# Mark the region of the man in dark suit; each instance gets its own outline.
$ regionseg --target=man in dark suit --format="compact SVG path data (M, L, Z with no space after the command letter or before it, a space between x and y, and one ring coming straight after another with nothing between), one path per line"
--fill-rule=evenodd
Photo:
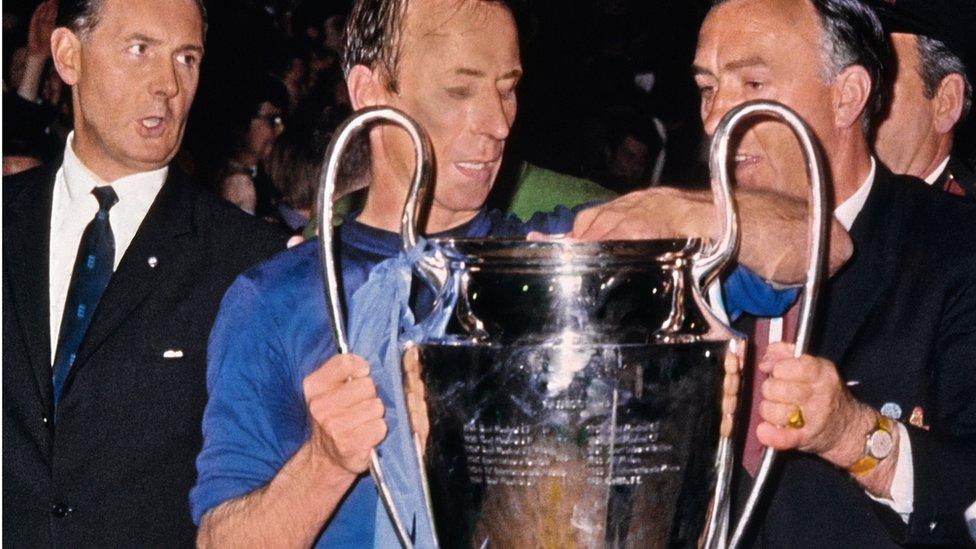
M3 543L14 547L154 546L192 546L195 535L186 496L195 479L194 459L201 444L200 423L205 401L205 351L208 334L222 294L238 273L282 247L285 237L197 188L168 164L178 149L198 80L205 28L203 8L194 0L124 0L62 1L51 43L56 70L72 88L75 127L61 161L3 180Z
M866 136L879 109L887 47L877 16L857 0L728 0L712 8L702 27L695 59L696 80L702 94L702 114L709 133L728 110L750 98L778 99L797 111L810 125L820 140L833 184L835 218L850 228L855 247L853 260L825 285L811 354L793 360L791 345L771 345L758 368L769 376L758 388L758 427L747 434L784 452L746 539L747 545L770 547L892 547L904 544L966 545L963 511L976 497L976 318L976 209L911 177L895 176L872 157ZM736 175L740 185L805 192L804 170L794 141L780 122L760 121L743 134L736 153Z
M888 115L879 123L875 139L875 148L880 160L895 172L915 176L938 188L976 201L976 174L953 153L956 134L972 111L974 68L976 64L976 4L970 0L871 0L872 4L890 38L896 61L893 94Z

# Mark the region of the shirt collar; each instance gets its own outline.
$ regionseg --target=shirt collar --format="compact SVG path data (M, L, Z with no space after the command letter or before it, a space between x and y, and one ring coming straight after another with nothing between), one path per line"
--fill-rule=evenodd
M865 180L855 193L834 209L834 217L849 231L859 213L863 207L872 188L876 173L877 164L875 159L871 156L871 167Z
M339 237L342 242L353 247L381 255L391 257L399 253L402 245L400 234L373 227L359 222L356 218L362 212L356 211L348 214L338 228ZM482 208L472 219L458 226L436 234L427 235L427 238L460 237L482 237L487 236L491 229L492 223L491 217L486 208Z
M123 177L111 182L104 181L87 168L76 155L73 150L73 142L74 132L70 132L67 138L63 163L64 177L69 198L72 202L83 200L91 195L92 189L97 186L110 184L116 192L120 203L126 203L128 207L137 208L144 211L148 210L165 181L168 174L168 165L154 171L140 172Z
M925 182L930 185L934 184L946 169L948 165L950 158L951 157L947 156L946 157L940 164L940 165L924 178Z

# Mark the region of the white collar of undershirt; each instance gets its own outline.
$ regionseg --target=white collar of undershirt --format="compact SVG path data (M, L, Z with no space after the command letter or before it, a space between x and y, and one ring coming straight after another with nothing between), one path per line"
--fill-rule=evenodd
M946 169L950 159L947 155L946 157L935 170L934 170L927 176L924 179L925 182L930 185L934 184Z
M834 217L849 231L859 213L862 209L872 188L875 179L877 163L872 156L870 170L865 180L855 193L834 209Z
M151 205L166 179L168 172L168 166L145 172L140 172L123 177L111 182L104 181L87 168L77 156L73 150L74 131L68 135L63 162L63 171L67 194L71 202L85 200L90 194L94 187L108 184L112 186L119 198L119 203L125 203L127 209L131 209L145 213Z

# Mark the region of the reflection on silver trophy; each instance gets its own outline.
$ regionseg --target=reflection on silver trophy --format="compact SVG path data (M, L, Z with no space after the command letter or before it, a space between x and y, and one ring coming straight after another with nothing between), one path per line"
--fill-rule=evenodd
M725 325L707 304L702 291L735 255L739 229L727 171L730 136L740 122L758 116L777 118L791 126L804 148L811 183L810 260L797 353L804 351L823 260L825 229L823 172L811 133L793 112L778 104L753 101L728 113L715 133L710 156L713 195L723 233L714 243L695 238L590 242L455 238L431 239L415 271L437 291L436 305L451 311L445 334L421 341L404 355L405 384L424 393L427 410L410 418L423 468L420 475L440 547L734 547L765 481L774 453L767 449L754 489L731 540L728 499L733 463L730 433L722 428L723 412L735 409L744 339ZM429 190L430 153L421 129L400 112L382 107L357 113L338 131L329 155L334 168L348 135L370 121L394 122L408 129L417 147L417 172L403 213L402 234L405 250L417 245L417 216ZM324 265L333 283L330 311L339 317L333 265ZM331 258L331 242L322 242L324 264ZM382 471L372 468L383 497Z

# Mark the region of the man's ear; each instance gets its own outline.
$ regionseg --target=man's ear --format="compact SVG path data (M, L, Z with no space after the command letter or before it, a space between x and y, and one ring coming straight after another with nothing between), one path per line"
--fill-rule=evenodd
M859 123L861 116L864 112L871 92L872 81L870 76L865 68L859 65L851 65L843 70L834 80L834 99L835 125L839 128L847 128Z
M944 77L938 86L933 97L934 103L933 125L938 132L942 134L950 133L961 118L965 99L965 81L962 75L955 73L950 73Z
M379 70L374 70L360 64L352 67L347 75L346 82L352 109L357 111L363 108L384 104L383 98L385 90Z
M81 76L81 42L78 36L67 27L57 27L51 35L51 46L53 63L61 79L67 84L73 86L78 82Z

